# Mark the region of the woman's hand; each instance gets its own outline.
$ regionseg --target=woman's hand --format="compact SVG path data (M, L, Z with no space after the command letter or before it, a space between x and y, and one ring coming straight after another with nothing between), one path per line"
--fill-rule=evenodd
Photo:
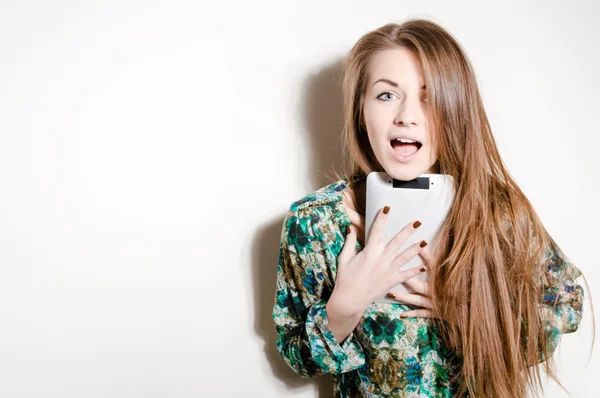
M401 318L413 317L434 318L441 318L433 314L433 306L431 298L431 290L429 282L425 282L415 278L404 281L404 284L407 285L417 293L388 293L386 297L396 300L402 303L419 306L424 308L404 312L401 316ZM428 249L423 249L419 254L423 260L428 269L430 268L431 259L431 255Z
M385 223L388 217L389 207L387 206L379 211L372 226L370 238L368 243L361 252L355 253L356 233L352 230L347 234L345 244L338 258L338 264L336 282L328 303L328 312L334 313L334 318L355 317L362 314L368 305L378 298L384 295L394 286L426 271L424 267L405 270L401 268L422 251L427 242L416 243L398 255L399 250L420 224L420 222L413 222L406 226L400 231L384 246L381 241Z

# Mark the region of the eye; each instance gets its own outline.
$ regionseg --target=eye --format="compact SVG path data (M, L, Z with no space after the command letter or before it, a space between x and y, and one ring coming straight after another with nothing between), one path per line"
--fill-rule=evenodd
M381 94L376 98L382 101L387 102L391 100L392 99L383 99L382 96L386 95L395 96L395 95L389 92L385 92Z

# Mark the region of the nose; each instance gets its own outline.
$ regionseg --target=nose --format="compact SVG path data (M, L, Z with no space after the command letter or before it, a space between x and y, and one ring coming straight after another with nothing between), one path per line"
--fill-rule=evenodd
M405 99L401 104L397 115L395 119L395 122L400 125L406 126L413 125L417 125L420 111L419 107L414 105L414 101L408 100L410 99Z

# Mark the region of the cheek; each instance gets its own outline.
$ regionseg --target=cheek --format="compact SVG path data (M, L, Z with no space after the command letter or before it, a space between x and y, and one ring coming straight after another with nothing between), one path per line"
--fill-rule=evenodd
M366 118L365 123L365 127L367 135L372 147L375 147L377 142L377 127L374 123L372 119Z
M371 114L371 117L366 119L366 127L369 138L372 143L380 143L384 140L387 140L387 132L383 123L382 123L380 118L373 117Z
M431 147L430 145L429 148L427 150L427 155L429 162L431 165L436 162L437 158L436 154Z
M383 132L385 132L385 121L388 120L388 117L384 111L381 106L377 106L377 104L368 104L363 109L363 117L367 128L367 132L375 138Z

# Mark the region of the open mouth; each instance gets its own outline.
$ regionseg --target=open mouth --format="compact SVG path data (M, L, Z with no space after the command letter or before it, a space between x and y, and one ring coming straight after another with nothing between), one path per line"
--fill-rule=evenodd
M398 155L405 156L410 156L417 152L422 146L422 143L418 141L407 139L394 139L390 141L390 144L394 150Z

